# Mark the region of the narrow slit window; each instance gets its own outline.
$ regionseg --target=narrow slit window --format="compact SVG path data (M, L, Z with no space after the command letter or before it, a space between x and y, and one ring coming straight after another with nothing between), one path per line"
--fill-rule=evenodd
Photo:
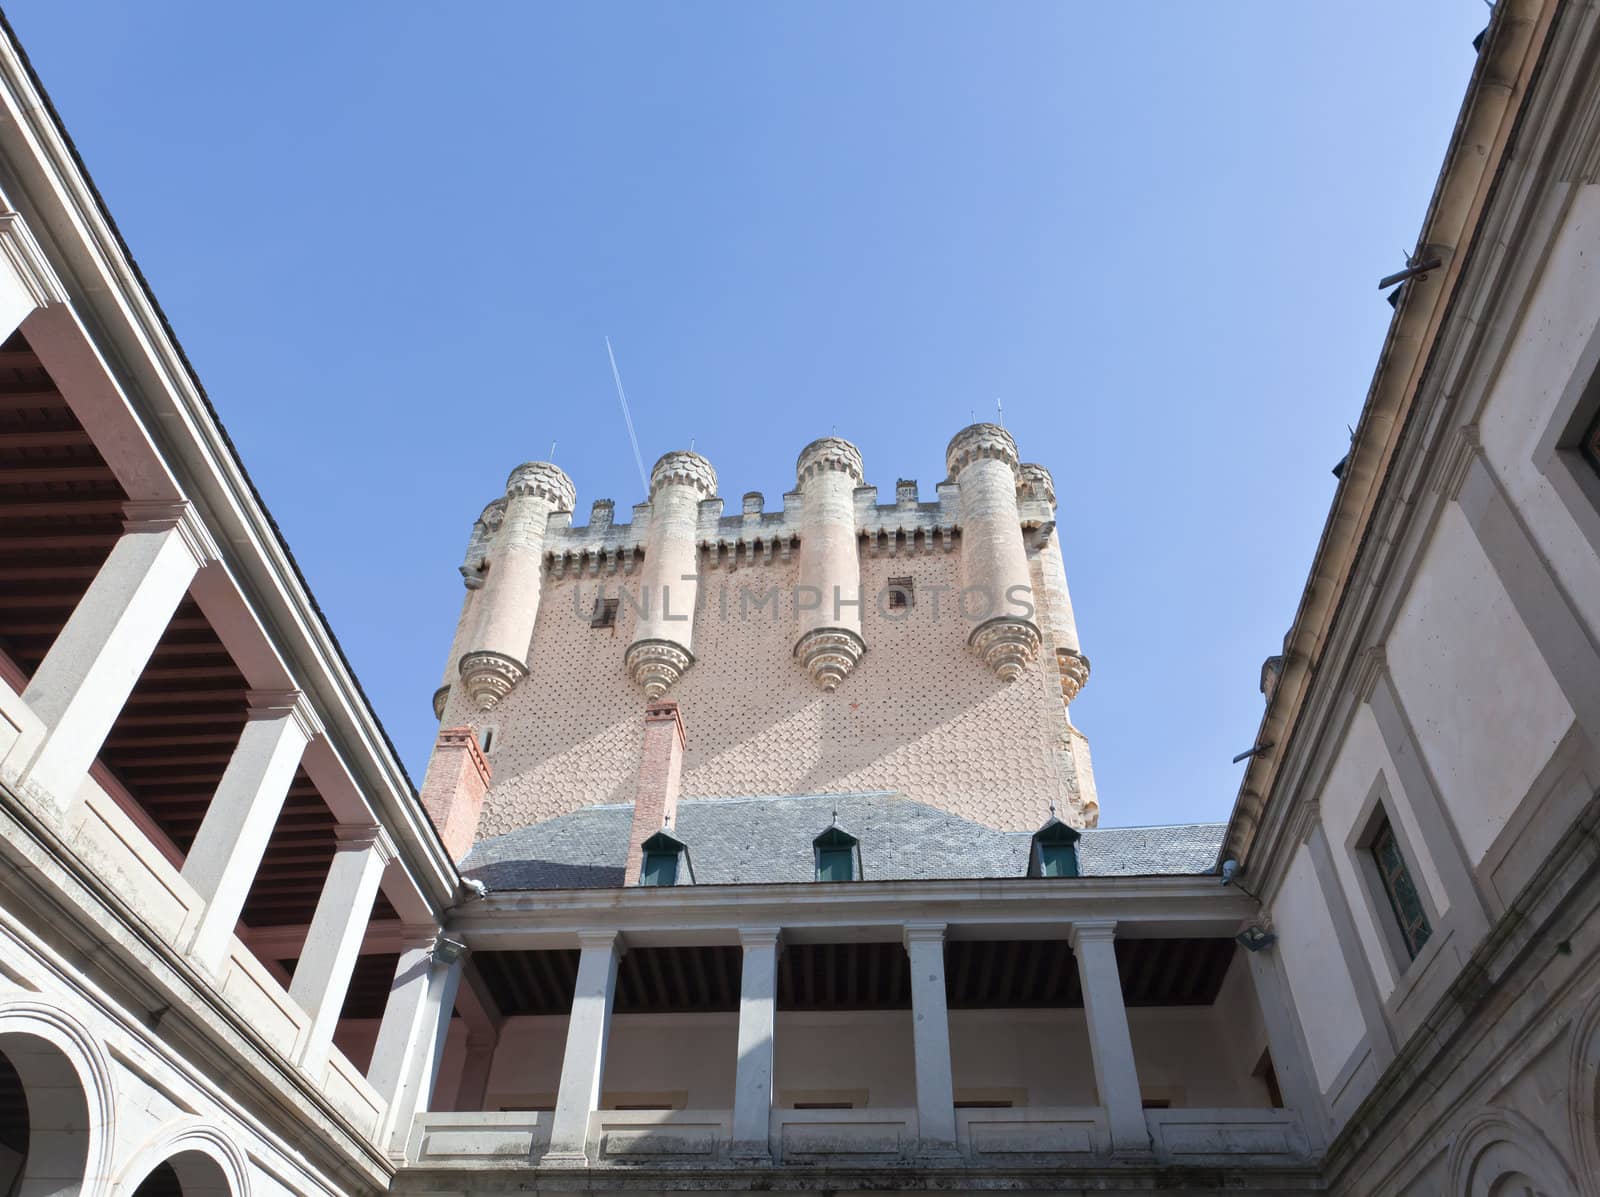
M1399 928L1402 940L1410 958L1414 959L1431 937L1431 927L1409 866L1401 850L1399 842L1387 817L1383 817L1371 841L1370 851L1377 866L1378 875Z
M615 628L620 599L615 598L605 599L596 598L591 620L591 628Z

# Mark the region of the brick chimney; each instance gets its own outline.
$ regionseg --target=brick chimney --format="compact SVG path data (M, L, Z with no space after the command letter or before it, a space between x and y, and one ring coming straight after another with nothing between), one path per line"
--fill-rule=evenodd
M685 734L677 703L672 700L658 700L646 706L644 733L624 881L629 886L638 884L642 866L642 843L675 819L680 783Z
M480 750L473 730L469 727L441 729L427 770L421 792L421 800L452 858L459 863L467 854L474 843L484 796L489 787L492 771Z

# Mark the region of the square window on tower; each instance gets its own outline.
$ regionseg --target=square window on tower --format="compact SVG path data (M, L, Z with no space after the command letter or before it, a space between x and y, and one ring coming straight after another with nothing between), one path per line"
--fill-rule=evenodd
M597 598L595 603L591 620L591 628L615 628L620 599L615 598L606 599Z
M910 577L895 577L888 579L887 585L888 593L888 609L893 610L906 610L914 607L914 579Z

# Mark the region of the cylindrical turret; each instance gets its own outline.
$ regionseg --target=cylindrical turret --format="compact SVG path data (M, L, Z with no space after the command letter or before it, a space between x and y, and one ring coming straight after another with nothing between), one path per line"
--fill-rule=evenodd
M650 493L650 520L647 533L645 558L640 576L640 615L634 639L625 653L625 667L630 677L644 689L648 701L659 699L694 662L692 647L695 610L698 596L698 503L716 494L716 471L704 457L689 451L674 451L659 458L652 471Z
M1053 642L1064 702L1072 702L1089 678L1089 660L1082 654L1064 566L1064 560L1055 519L1056 499L1052 476L1043 465L1024 463L1019 468L1018 496L1021 501L1041 505L1049 511L1049 518L1038 524L1038 561L1043 592L1036 592L1038 613L1035 619Z
M962 525L961 539L962 613L976 622L967 643L1004 682L1016 680L1037 652L1041 637L1033 615L1033 597L1017 502L1019 455L1014 439L1000 425L979 423L959 431L946 448L950 479L958 484Z
M796 602L799 636L793 652L814 682L830 692L853 670L865 648L862 630L859 554L853 492L864 481L861 453L849 441L829 436L810 443L797 460L797 487L802 496L797 595L804 599Z
M526 660L538 612L542 582L542 557L548 519L553 511L572 509L576 490L567 475L552 463L534 462L517 467L508 478L504 512L500 527L488 544L482 589L475 602L479 617L469 650L460 659L460 674L466 694L481 709L491 709L527 672Z

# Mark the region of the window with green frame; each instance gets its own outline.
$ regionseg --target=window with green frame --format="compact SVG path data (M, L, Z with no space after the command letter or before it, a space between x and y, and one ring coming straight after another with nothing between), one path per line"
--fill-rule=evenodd
M1044 877L1078 877L1078 865L1076 847L1071 843L1041 843L1039 847L1040 855L1040 875Z
M1376 864L1380 880L1399 927L1402 939L1410 958L1414 959L1431 937L1431 926L1409 867L1387 816L1380 816L1381 820L1372 838L1369 849Z
M837 826L831 826L814 840L816 880L820 882L849 882L857 879L857 862L858 842L856 838Z
M640 886L672 886L676 884L678 864L678 853L674 851L653 851L645 854L640 877Z

